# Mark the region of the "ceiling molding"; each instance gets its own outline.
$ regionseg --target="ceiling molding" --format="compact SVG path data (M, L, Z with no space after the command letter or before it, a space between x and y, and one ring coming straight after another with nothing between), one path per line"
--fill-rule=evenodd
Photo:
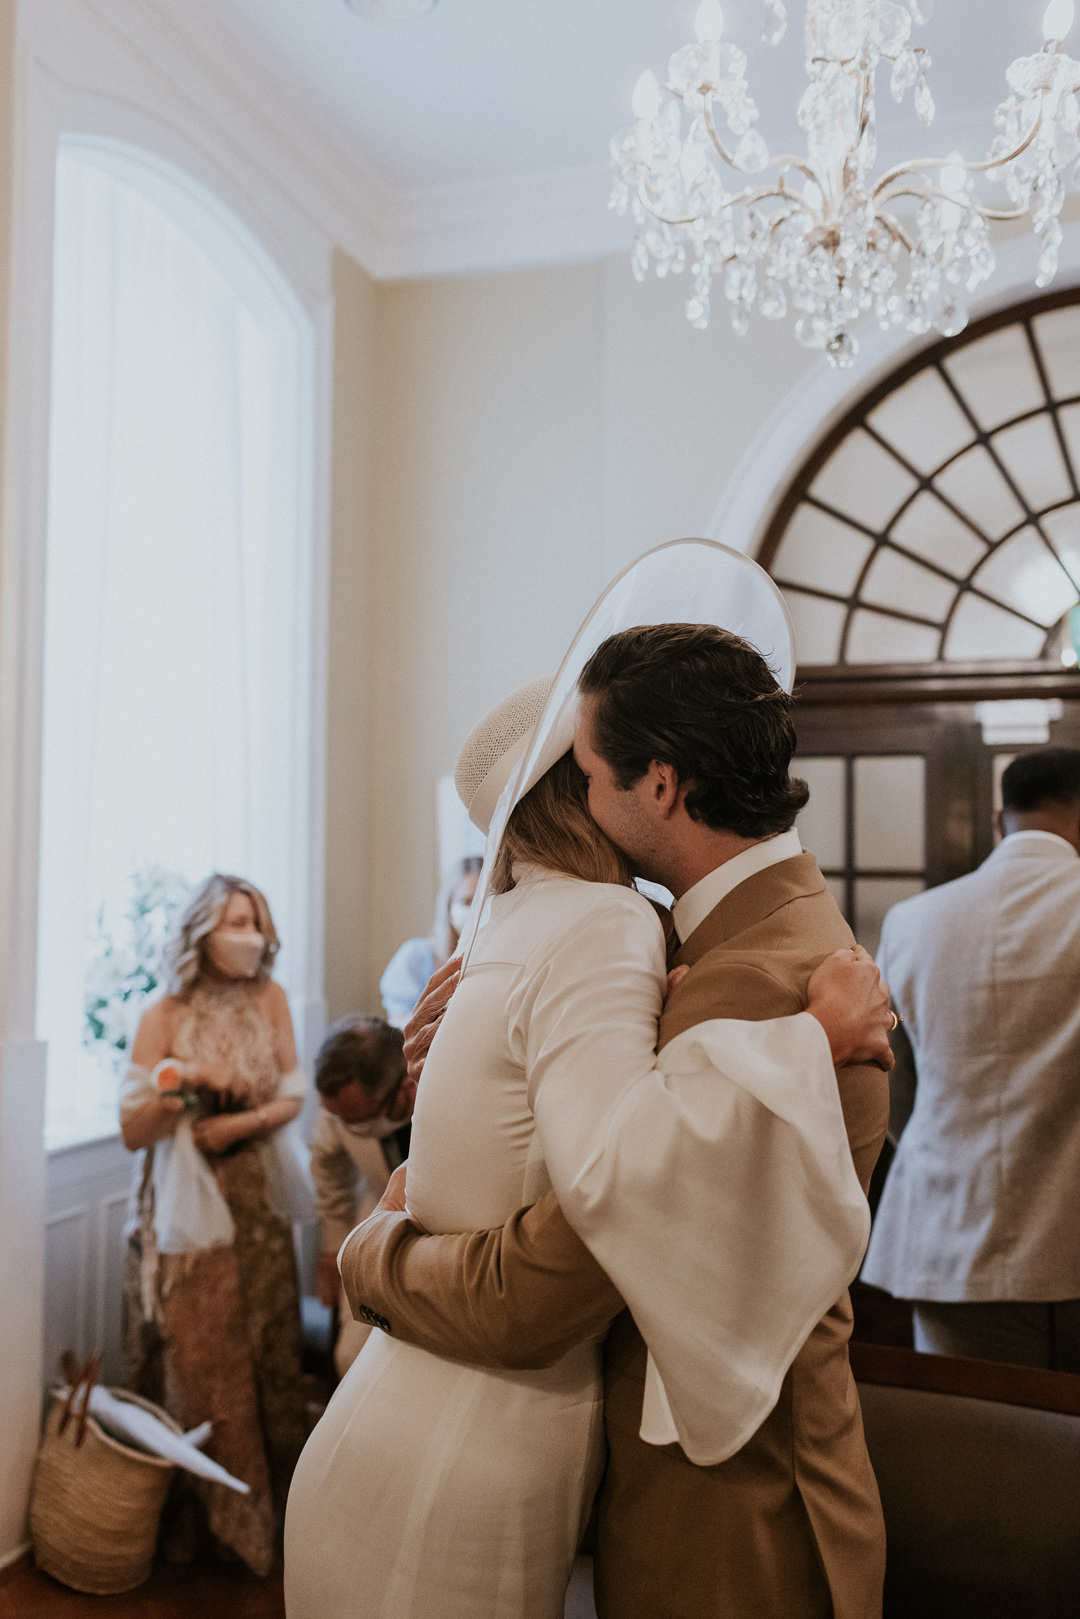
M608 211L609 171L604 163L593 166L505 176L469 183L407 190L397 194L389 238L393 248L380 273L395 278L471 273L593 260L632 247L633 224Z
M607 165L492 178L472 183L410 188L393 186L373 168L346 129L241 19L199 0L71 0L39 0L21 10L22 30L34 54L75 92L124 96L113 56L117 45L138 61L129 96L137 101L148 69L220 131L269 182L284 189L313 221L378 280L485 272L594 259L629 246L633 229L607 211Z

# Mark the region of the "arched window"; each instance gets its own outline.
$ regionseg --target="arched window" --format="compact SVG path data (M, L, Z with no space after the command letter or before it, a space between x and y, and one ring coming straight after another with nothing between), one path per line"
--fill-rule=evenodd
M818 447L787 494L758 557L780 583L795 618L801 666L1055 659L1076 663L1074 649L1059 640L1061 621L1080 596L1080 290L1070 289L979 322L960 337L933 345L866 395Z
M1016 752L1048 742L1080 747L1080 681L1076 673L1080 586L1080 289L1071 288L996 313L957 337L930 345L866 393L822 439L783 496L758 555L783 589L795 623L798 646L798 769L811 783L811 799L799 826L861 942L875 950L884 914L904 897L973 869L992 849L1001 773Z
M106 990L130 968L132 880L158 870L194 883L214 868L241 872L266 889L283 942L279 973L287 988L303 963L297 940L305 909L308 726L312 609L310 512L313 334L308 316L260 244L232 213L188 176L151 156L109 140L67 138L57 160L47 573L38 998L39 1035L49 1042L48 1137L51 1143L115 1129L116 1070L84 1047L88 964ZM103 961L103 937L116 947Z

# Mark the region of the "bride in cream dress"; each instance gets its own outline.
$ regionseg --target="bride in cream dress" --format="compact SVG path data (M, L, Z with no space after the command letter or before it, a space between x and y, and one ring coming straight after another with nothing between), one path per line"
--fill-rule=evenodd
M710 1023L691 1031L697 1042L678 1056L685 1035L654 1055L665 984L665 936L656 910L630 884L626 861L589 818L584 780L568 753L516 804L492 877L495 897L428 1056L415 1114L407 1179L408 1211L432 1233L494 1228L551 1188L627 1299L670 1377L683 1347L709 1244L673 1266L669 1233L694 1228L707 1212L716 1170L714 1127L683 1148L684 1116L670 1106L669 1073L720 1079L711 1066L769 1062L767 1042L777 1024ZM338 1388L305 1449L294 1477L286 1523L286 1599L289 1619L562 1619L567 1584L604 1462L600 1343L584 1342L547 1370L506 1371L448 1361L376 1330ZM784 1020L787 1056L823 1109L836 1084L821 1025L804 1015ZM547 681L511 698L489 718L474 777L522 736L541 709ZM609 1196L616 1178L635 1197L649 1196L650 1176L664 1188L664 1229L651 1254L627 1251L625 1207ZM614 1125L636 1087L642 1124ZM840 1269L865 1236L855 1211ZM459 791L476 751L477 729L458 762ZM688 1378L714 1378L698 1347ZM838 1100L829 1127L843 1132Z

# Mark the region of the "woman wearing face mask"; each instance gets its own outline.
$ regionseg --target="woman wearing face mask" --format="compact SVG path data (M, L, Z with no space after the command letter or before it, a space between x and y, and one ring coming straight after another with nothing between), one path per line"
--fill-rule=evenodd
M388 1021L392 1026L404 1028L415 1006L433 973L447 962L457 949L459 937L464 928L483 863L481 856L468 856L459 861L437 897L433 926L429 937L406 940L388 963L380 982L380 992Z
M279 945L267 902L259 890L242 878L214 874L193 896L164 952L168 992L145 1011L138 1029L120 1105L124 1144L143 1153L129 1226L125 1335L130 1387L164 1405L186 1430L208 1419L215 1425L206 1451L251 1488L246 1497L214 1484L196 1486L217 1542L262 1576L269 1572L293 1467L306 1436L298 1285L291 1224L309 1213L307 1176L289 1128L299 1116L306 1082L297 1058L287 997L270 976ZM177 1561L195 1547L194 1503L190 1499L168 1547Z

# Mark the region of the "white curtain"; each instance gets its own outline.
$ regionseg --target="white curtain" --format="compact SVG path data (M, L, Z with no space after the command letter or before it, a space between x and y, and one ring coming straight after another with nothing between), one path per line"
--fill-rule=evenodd
M215 869L244 873L266 890L283 940L283 974L303 863L294 808L303 756L297 670L306 605L298 494L301 478L295 428L301 372L296 324L220 211L201 204L192 186L101 146L67 145L57 157L52 393L47 561L43 789L39 939L39 1036L49 1041L49 1137L56 1142L115 1127L112 1087L80 1050L88 935L101 906L115 927L136 869L155 862L196 882Z

